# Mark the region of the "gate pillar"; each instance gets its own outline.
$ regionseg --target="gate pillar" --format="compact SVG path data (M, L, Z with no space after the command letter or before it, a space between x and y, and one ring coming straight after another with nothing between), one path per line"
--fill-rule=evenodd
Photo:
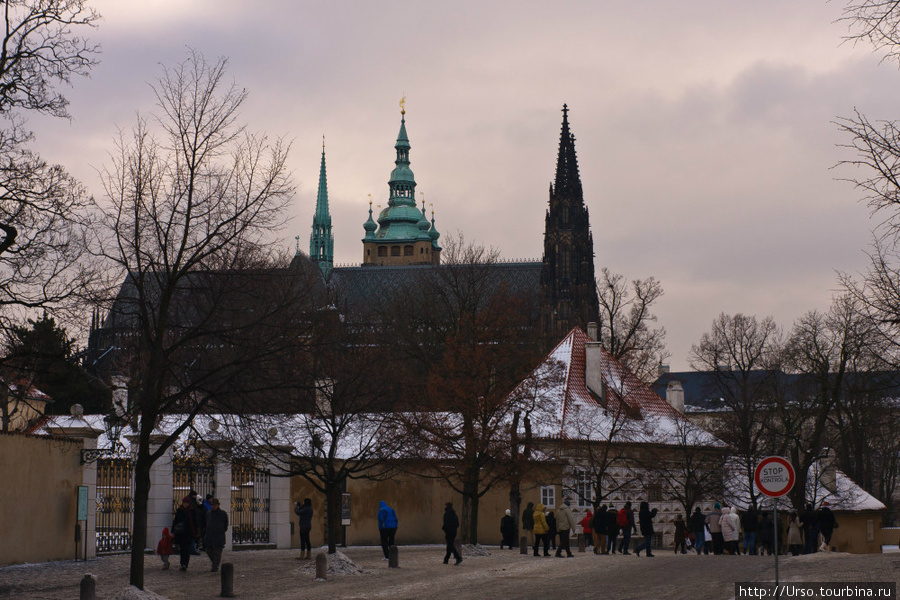
M270 480L270 519L269 523L270 531L270 542L274 543L277 548L291 548L291 508L290 486L291 478L283 476L273 476ZM271 465L273 474L281 474L290 473L290 446L274 446L261 451L267 455L265 460Z
M219 499L221 508L229 513L229 521L230 525L226 533L225 547L233 550L232 537L233 524L232 505L232 456L231 449L234 443L223 440L210 440L206 443L215 450L215 461L214 465L215 471L215 497Z
M147 509L147 542L155 551L155 545L164 527L171 528L173 519L173 458L172 447L151 466L150 473L150 486ZM150 438L150 453L155 452L166 439L167 435L153 434ZM137 441L136 439L132 447L136 447Z
M97 464L95 459L82 464L82 485L88 486L88 504L87 519L82 534L86 539L86 545L84 537L78 544L78 550L79 556L86 552L82 558L95 558L97 545L96 520L96 500ZM104 429L88 423L84 418L72 417L65 425L46 426L46 431L52 435L65 436L82 440L82 454L86 450L96 450L98 445L98 438Z

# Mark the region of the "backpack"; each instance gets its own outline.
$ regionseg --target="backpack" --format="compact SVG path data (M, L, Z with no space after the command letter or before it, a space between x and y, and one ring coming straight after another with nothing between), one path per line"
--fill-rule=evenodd
M619 510L617 514L616 520L616 524L620 527L627 527L628 523L628 519L626 510L624 508Z

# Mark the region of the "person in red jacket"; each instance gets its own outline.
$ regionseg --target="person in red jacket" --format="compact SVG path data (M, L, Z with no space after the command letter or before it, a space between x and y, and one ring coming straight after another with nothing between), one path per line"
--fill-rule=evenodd
M580 524L582 526L585 543L586 549L592 545L593 535L592 525L593 517L592 511L588 509L585 516L581 519Z
M157 553L160 557L163 564L163 569L165 570L169 569L169 557L174 554L174 535L171 534L169 528L165 527L162 531L162 535L157 546Z

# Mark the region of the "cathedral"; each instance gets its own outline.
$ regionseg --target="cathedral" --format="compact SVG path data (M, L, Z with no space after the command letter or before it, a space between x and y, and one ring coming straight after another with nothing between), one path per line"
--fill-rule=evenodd
M387 206L373 219L371 200L362 240L362 261L359 267L333 267L333 238L328 203L324 146L321 161L317 199L310 240L309 259L318 266L329 287L343 289L351 307L361 308L373 300L386 299L391 292L412 281L418 269L441 265L441 247L433 213L429 220L424 203L419 209L415 200L416 181L410 166L410 141L406 126L406 111L402 108L400 127L395 146L395 167L390 174ZM589 322L596 322L600 313L595 283L593 241L590 229L588 210L585 206L575 147L575 138L570 129L567 108L564 104L555 178L550 185L548 206L545 216L543 257L540 262L499 262L491 265L496 285L504 284L516 293L531 297L539 308L541 326L549 343L554 344L576 326L586 329ZM298 249L296 261L305 259Z

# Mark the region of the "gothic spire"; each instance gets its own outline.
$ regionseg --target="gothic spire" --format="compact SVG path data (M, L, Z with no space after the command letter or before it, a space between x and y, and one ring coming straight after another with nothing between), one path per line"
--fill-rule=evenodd
M310 238L310 257L319 267L326 279L330 276L333 265L333 241L331 220L328 203L324 135L323 137L322 150L316 208L312 226L312 232Z
M555 181L555 194L573 197L580 197L582 193L581 183L575 149L575 139L569 128L568 115L568 108L565 103L562 110L563 115L558 154Z

